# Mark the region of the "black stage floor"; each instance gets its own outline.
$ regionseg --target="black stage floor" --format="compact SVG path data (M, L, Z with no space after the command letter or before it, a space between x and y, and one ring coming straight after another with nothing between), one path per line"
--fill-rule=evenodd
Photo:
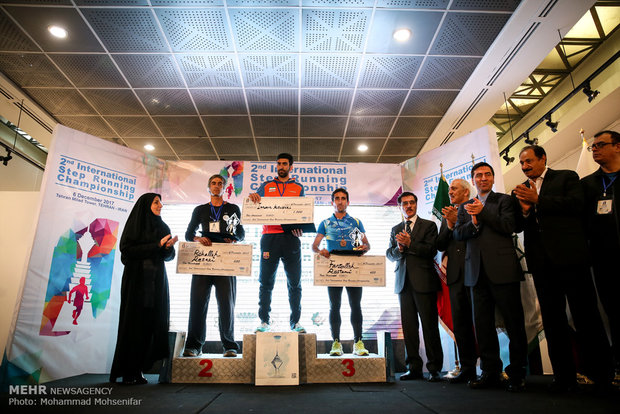
M149 385L126 386L107 383L107 375L89 374L45 383L47 395L16 395L15 390L9 395L3 392L2 399L3 412L36 413L266 413L353 413L357 414L410 413L416 414L439 413L527 413L562 414L577 413L593 414L602 413L620 413L620 393L617 388L610 394L598 395L585 388L573 395L551 395L546 389L552 378L548 376L531 376L527 378L527 391L520 393L509 393L501 389L485 390L470 390L465 384L431 383L422 380L402 382L359 384L309 384L292 387L258 387L251 385L203 384L157 384L158 375L148 375ZM106 392L110 395L51 395L51 388L60 389L64 392ZM33 406L16 405L26 399L37 404ZM88 399L91 405L81 406L76 404ZM42 405L44 398L48 405Z

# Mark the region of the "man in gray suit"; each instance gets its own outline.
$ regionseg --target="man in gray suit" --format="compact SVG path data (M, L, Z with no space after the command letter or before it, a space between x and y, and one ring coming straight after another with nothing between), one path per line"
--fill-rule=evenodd
M527 357L527 340L524 323L524 317L520 293L520 282L523 278L511 236L516 229L515 207L514 202L510 196L492 191L494 180L494 169L483 161L473 166L471 175L479 196L460 205L458 210L457 221L453 235L455 240L462 240L467 242L465 261L465 285L472 289L475 329L480 351L482 374L477 380L468 382L471 388L487 388L501 385L502 362L499 355L499 345L495 325L495 306L499 309L509 338L510 364L505 368L509 378L507 386L508 391L520 391L524 389Z
M459 374L448 381L451 383L461 383L476 380L476 368L477 356L476 343L474 334L470 293L470 289L464 285L464 269L466 246L466 242L454 240L453 233L457 218L458 206L471 198L471 186L466 180L456 179L451 182L449 189L449 195L452 206L447 206L442 209L443 216L437 242L437 250L444 251L447 258L447 283L449 291L454 336L458 347L458 351L461 364L461 370Z
M398 198L398 202L406 221L392 227L389 247L386 252L387 259L396 263L395 293L399 295L400 308L408 371L399 378L403 380L422 379L422 360L419 354L420 347L418 313L420 316L426 349L427 365L430 383L441 381L440 371L443 364L443 355L438 326L437 292L441 289L440 281L434 267L433 259L436 253L437 226L431 221L417 217L417 195L404 191Z

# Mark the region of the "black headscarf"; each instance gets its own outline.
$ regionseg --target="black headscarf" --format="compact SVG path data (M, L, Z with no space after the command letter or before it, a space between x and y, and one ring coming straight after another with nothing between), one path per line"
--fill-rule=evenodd
M121 237L120 247L122 252L124 245L144 244L159 241L165 236L170 234L170 229L163 221L160 216L155 215L151 210L151 206L155 197L162 197L156 193L145 193L138 199L129 215Z

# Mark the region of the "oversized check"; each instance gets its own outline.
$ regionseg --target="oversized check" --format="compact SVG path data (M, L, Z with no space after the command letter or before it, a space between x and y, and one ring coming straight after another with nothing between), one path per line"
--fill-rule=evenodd
M251 276L252 260L252 244L220 243L214 243L210 246L205 246L200 243L194 242L180 242L178 247L177 258L177 273L183 273L222 276Z
M385 286L385 256L374 256L370 255L356 256L351 256L331 255L327 258L315 253L314 262L314 286L368 286L381 287Z
M264 225L297 224L312 223L314 210L314 197L261 197L261 201L257 203L252 202L248 197L244 199L242 214L242 224L260 224Z

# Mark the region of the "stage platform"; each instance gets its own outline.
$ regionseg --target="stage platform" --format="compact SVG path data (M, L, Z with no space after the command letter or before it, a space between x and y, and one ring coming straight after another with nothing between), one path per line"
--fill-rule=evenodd
M389 332L380 332L377 338L378 352L365 356L356 356L352 354L344 354L338 357L333 357L326 354L317 354L317 341L316 334L299 334L299 363L300 383L357 383L393 381L394 375L392 347ZM185 337L185 332L171 333L172 364L163 367L159 382L191 383L253 384L255 376L256 350L256 334L243 336L243 352L236 357L224 357L220 354L205 354L195 357L182 357Z

